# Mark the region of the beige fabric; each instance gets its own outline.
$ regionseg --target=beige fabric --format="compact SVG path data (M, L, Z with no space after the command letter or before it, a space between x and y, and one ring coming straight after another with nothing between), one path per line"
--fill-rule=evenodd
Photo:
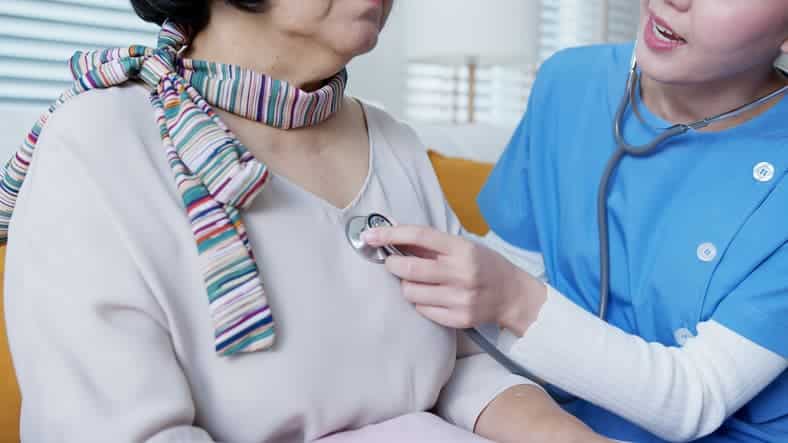
M49 122L17 206L7 256L6 305L10 343L23 396L22 440L35 442L68 441L90 442L157 441L291 442L311 440L339 430L355 428L433 407L447 381L451 383L440 403L441 414L469 429L489 400L513 384L522 383L481 354L460 359L454 372L457 346L456 334L424 319L402 298L398 281L381 266L365 262L348 246L343 229L349 217L374 211L385 213L402 223L427 224L455 234L460 226L445 202L423 147L411 130L372 107L366 107L372 149L370 174L358 197L348 208L339 209L275 175L244 217L279 329L276 350L223 359L214 354L211 323L195 245L168 167L145 90L137 85L84 94L63 106Z

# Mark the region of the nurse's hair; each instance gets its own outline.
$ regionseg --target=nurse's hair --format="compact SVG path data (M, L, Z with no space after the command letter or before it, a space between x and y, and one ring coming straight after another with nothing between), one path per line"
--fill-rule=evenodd
M190 26L195 32L199 32L208 22L212 0L130 0L137 15L145 21L161 25L167 18L179 24ZM232 5L242 10L252 12L258 12L262 10L266 0L223 0L228 4Z

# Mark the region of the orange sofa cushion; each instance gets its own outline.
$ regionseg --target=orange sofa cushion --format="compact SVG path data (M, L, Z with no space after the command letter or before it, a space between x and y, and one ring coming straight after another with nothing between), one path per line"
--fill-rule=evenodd
M19 417L21 401L18 387L8 348L8 344L6 334L2 286L4 269L5 253L5 245L0 248L0 442L19 442Z
M494 164L453 157L448 157L430 149L428 153L443 191L449 204L466 230L478 235L484 235L490 230L484 219L476 202L476 198L491 172Z

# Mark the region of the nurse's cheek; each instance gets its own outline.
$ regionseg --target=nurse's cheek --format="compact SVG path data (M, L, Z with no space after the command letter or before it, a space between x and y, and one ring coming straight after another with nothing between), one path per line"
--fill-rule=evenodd
M496 252L458 236L452 236L428 227L414 226L399 226L391 228L381 228L365 232L364 241L373 246L394 245L418 254L410 257L390 256L385 264L391 273L402 279L404 295L422 315L444 326L460 329L475 327L488 323L495 323L521 336L536 319L547 295L546 286L518 268Z

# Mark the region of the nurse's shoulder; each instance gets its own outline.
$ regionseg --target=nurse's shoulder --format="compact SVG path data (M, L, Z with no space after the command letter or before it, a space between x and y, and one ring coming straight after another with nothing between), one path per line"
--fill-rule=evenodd
M610 84L619 84L625 81L631 55L633 48L633 43L593 45L563 49L552 55L543 62L539 68L533 88L530 105L538 106L561 103L569 105L575 105L590 93L606 93ZM574 109L578 112L583 110Z

